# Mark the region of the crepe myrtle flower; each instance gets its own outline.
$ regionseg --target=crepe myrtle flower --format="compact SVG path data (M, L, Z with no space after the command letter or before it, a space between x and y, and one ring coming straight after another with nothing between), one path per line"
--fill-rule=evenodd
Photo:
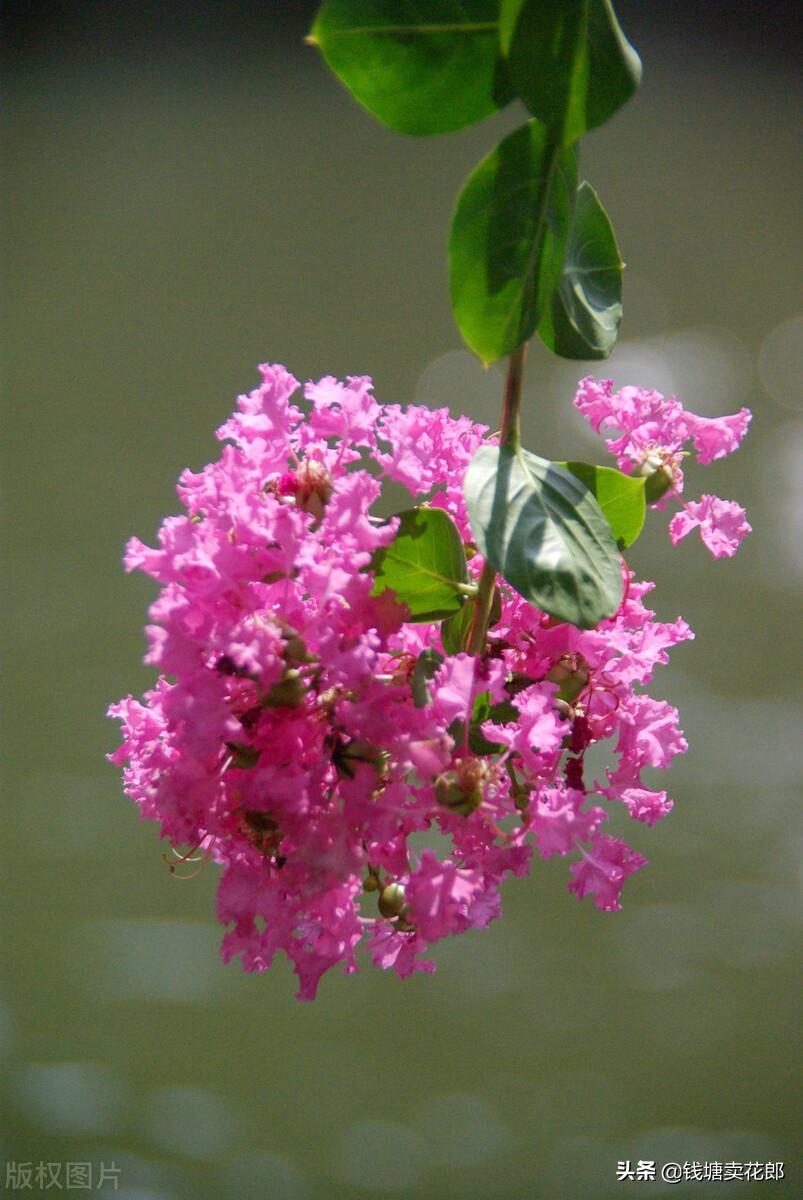
M712 418L700 417L684 409L674 396L666 398L657 391L627 386L614 393L612 380L597 381L589 375L580 382L574 405L596 432L615 432L616 436L605 439L608 449L617 456L619 469L627 473L643 475L646 479L645 494L648 503L663 507L665 499L673 496L681 502L682 510L673 516L669 525L669 535L675 546L695 527L699 528L702 541L715 558L732 556L752 527L746 521L744 509L735 502L704 493L698 501L685 502L680 498L684 488L683 461L691 452L682 449L690 441L698 463L708 464L735 451L747 431L752 414L745 408L734 414Z
M266 970L281 950L298 976L300 999L313 999L321 976L334 967L353 973L363 949L372 963L401 975L435 969L427 948L447 936L485 927L501 912L501 881L528 873L533 857L572 856L569 889L607 911L619 908L622 883L646 861L622 841L602 833L609 804L621 804L636 822L649 827L671 810L672 802L643 775L687 749L674 708L646 693L656 665L692 633L684 621L659 622L643 601L653 586L626 572L625 596L617 612L589 631L551 620L502 581L484 653L448 652L439 622L414 622L390 591L374 595L374 555L394 539L399 519L382 520L373 512L386 480L401 483L418 499L448 512L468 548L473 578L484 564L473 549L462 489L462 476L489 431L444 409L378 404L368 377L324 378L303 388L281 365L262 365L262 380L217 432L223 444L217 461L180 477L178 493L185 512L165 519L153 549L134 537L126 549L126 567L145 571L161 588L150 610L147 658L160 677L141 700L129 696L108 710L122 725L122 745L111 755L143 817L157 821L180 871L197 858L220 865L217 914L226 929L221 954L252 972ZM577 403L596 429L615 420L623 431L610 445L631 470L657 454L680 491L679 448L692 437L702 462L732 450L744 432L746 415L709 423L650 393L583 381ZM728 539L728 525L702 502L679 515ZM586 760L592 746L608 747L608 764L592 772Z

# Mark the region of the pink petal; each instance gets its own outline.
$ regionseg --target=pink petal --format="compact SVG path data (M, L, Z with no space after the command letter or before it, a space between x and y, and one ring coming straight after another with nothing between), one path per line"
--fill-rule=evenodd
M699 527L702 540L715 558L730 557L735 553L744 537L752 530L745 518L745 510L735 502L723 500L711 495L703 495L698 502L687 502L683 510L675 515L670 522L669 529L670 537L675 545L695 527Z

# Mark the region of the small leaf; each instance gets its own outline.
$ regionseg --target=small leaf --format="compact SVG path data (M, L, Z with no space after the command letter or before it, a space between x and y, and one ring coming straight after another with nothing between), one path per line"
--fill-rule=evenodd
M432 702L432 696L428 685L438 668L444 661L444 657L429 647L425 647L419 655L411 679L411 690L415 706L421 708Z
M571 204L576 185L576 164L572 150L559 150L549 139L546 130L537 121L529 121L504 139L474 170L461 190L453 218L449 244L451 303L463 338L486 364L512 352L532 335L559 281L567 242Z
M411 135L428 135L454 131L484 118L514 98L505 60L500 53L497 24L499 0L430 0L424 5L413 0L328 0L320 8L309 39L318 44L329 67L362 105L389 127Z
M538 333L548 349L568 359L597 360L607 358L615 345L622 313L622 263L611 223L594 190L586 181L578 189L573 210L565 261L559 285L539 324Z
M645 491L645 478L625 474L613 468L601 467L583 462L571 461L559 464L581 480L596 498L610 526L619 548L623 549L632 544L642 531L646 514Z
M455 655L466 651L472 626L476 613L476 602L465 604L461 610L442 622L440 631L443 648L448 655Z
M560 145L569 145L589 130L603 123L625 103L641 81L641 65L638 55L626 39L619 25L610 0L502 0L500 15L500 38L503 51L507 56L513 86L531 113L551 129Z
M497 724L507 724L519 719L518 709L508 700L491 705L489 692L478 694L474 702L471 723L469 727L468 742L469 747L475 754L486 755L495 753L502 749L502 745L487 738L480 727L483 723L490 720ZM465 738L465 722L458 719L447 730L457 745L462 744Z
M485 445L477 451L466 473L464 488L474 540L486 559L524 598L548 614L581 628L593 628L603 619L614 615L621 603L623 584L618 551L608 521L590 490L570 472L523 449Z
M391 588L399 600L408 605L412 622L438 621L459 611L468 595L474 590L469 582L464 549L458 530L446 512L441 509L422 506L399 513L400 524L393 542L375 553L371 567L375 573L374 597Z

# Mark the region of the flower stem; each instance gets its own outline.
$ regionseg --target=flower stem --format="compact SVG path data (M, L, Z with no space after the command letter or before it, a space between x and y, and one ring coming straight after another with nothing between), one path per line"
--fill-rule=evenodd
M508 446L515 451L520 447L520 420L521 392L527 348L527 342L513 351L509 357L503 404L500 437L500 447Z
M509 357L501 420L500 446L518 450L520 443L520 420L521 392L527 347L525 343L513 351ZM476 610L467 646L468 653L478 655L484 650L496 583L496 571L485 561L479 580L479 592L476 602Z
M479 594L476 601L476 609L467 648L469 654L478 655L484 650L495 585L496 573L489 563L485 561L479 580Z

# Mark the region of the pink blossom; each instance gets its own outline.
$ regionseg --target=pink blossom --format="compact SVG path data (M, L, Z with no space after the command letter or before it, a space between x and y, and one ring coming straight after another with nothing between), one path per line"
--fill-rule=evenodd
M436 673L432 683L439 712L447 728L453 721L470 719L477 688L476 674L478 665L477 659L467 654L461 654L447 660Z
M450 861L441 862L432 850L423 850L419 869L412 872L406 890L411 918L420 934L429 942L433 942L451 933L460 933L473 924L472 911L476 901L486 890L485 880L477 869L458 868Z
M305 388L305 397L313 403L313 413L307 427L309 434L302 433L302 441L312 434L316 438L338 437L345 440L345 446L376 447L376 426L382 411L371 392L373 386L369 377L350 377L345 385L329 375L316 383L309 382Z
M543 768L544 756L549 756L559 749L566 732L565 724L554 704L556 686L548 682L540 682L527 688L515 697L513 704L518 713L518 719L505 725L490 720L484 723L483 732L486 736L508 747L522 758L523 763L539 771Z
M734 414L713 418L702 417L685 410L673 396L666 399L656 391L627 386L614 393L612 380L597 381L589 376L581 380L574 404L596 432L616 431L618 436L606 439L607 448L617 456L619 469L627 473L634 472L648 477L663 472L664 479L656 504L664 508L664 497L680 497L684 487L683 460L685 443L692 441L699 464L708 464L735 451L746 434L752 415L746 407ZM668 530L675 545L695 526L699 526L703 542L715 558L732 555L751 528L745 519L745 512L737 503L704 494L699 501L684 504L683 511L672 518Z
M671 811L673 804L665 791L655 791L644 787L640 777L640 766L629 759L623 758L616 770L607 770L609 786L598 789L600 794L611 800L620 800L627 808L632 818L643 822L651 827L659 820Z
M745 536L752 530L746 519L745 511L738 504L709 495L702 495L699 502L690 501L684 504L683 509L672 517L669 527L669 534L674 544L678 544L693 528L699 527L702 540L715 558L732 556Z
M556 787L545 787L530 808L528 824L536 839L539 852L543 858L548 859L556 854L565 855L571 852L577 841L586 842L607 817L605 810L597 806L584 811L587 800L586 793L570 788Z
M667 399L655 390L627 386L614 393L612 380L597 381L591 375L580 381L574 405L587 418L595 432L618 430L620 435L607 441L608 448L620 458L619 468L626 471L629 466L642 464L656 449L676 454L689 439L694 443L699 463L707 464L736 450L745 434L751 418L750 411L743 407L738 413L718 418L704 418L685 410L673 395Z
M416 970L431 974L435 971L435 963L431 960L424 960L419 957L428 945L422 936L414 932L399 932L389 923L377 922L370 936L368 946L372 963L385 969L393 969L401 979L409 978Z
M622 886L626 877L646 865L646 860L639 854L630 849L623 841L603 834L596 834L592 837L590 849L586 850L581 846L581 860L569 867L574 878L568 883L568 889L581 897L593 895L596 906L603 911L617 911L621 909L620 896Z
M606 909L618 909L621 884L645 860L601 831L608 802L620 802L643 828L668 813L672 801L641 781L644 767L664 768L686 747L674 708L641 692L673 646L693 635L684 621L658 622L642 600L652 586L630 576L620 611L591 631L545 621L543 614L499 580L500 611L482 655L445 653L439 623L412 623L389 591L374 597L373 555L394 538L397 522L375 515L384 479L396 480L452 517L462 538L471 541L462 489L462 476L488 430L445 410L379 405L367 376L306 384L304 412L297 401L298 383L283 367L265 365L260 382L219 430L221 456L198 472L183 471L177 491L186 513L165 519L155 549L134 538L126 547L126 567L145 571L161 588L149 611L147 660L161 675L140 701L129 696L108 710L122 725L122 745L111 756L143 818L158 821L175 854L176 871L206 857L220 872L217 915L225 928L221 955L251 971L266 970L282 950L299 979L299 998L311 1000L328 970L355 972L364 950L373 964L406 976L435 969L425 952L435 940L486 926L501 912L500 885L507 876L526 876L537 849L542 858L580 853L569 889ZM671 456L690 437L704 462L731 450L744 432L746 416L705 422L657 395L583 380L581 406L597 429L615 417L624 434L619 450L664 446ZM706 496L680 513L709 539L736 535ZM606 747L613 758L602 783L592 781L584 758L592 747ZM427 666L425 690L412 682L419 663ZM478 554L468 566L475 579L484 565Z

